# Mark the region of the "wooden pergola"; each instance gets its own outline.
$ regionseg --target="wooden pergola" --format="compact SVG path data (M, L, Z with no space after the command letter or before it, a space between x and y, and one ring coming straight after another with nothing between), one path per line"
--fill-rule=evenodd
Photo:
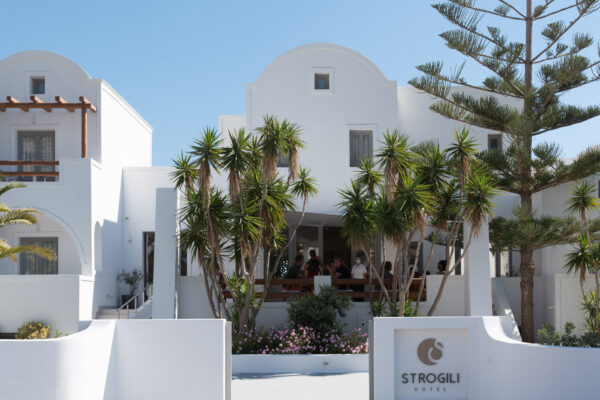
M60 96L55 96L55 103L47 103L36 96L32 95L30 98L31 102L25 103L19 101L12 96L7 96L7 102L0 103L0 112L4 112L8 109L19 109L27 113L31 109L42 109L47 112L51 112L55 109L64 109L71 113L75 112L76 108L81 110L81 158L87 158L87 109L95 113L97 112L96 107L84 97L80 95L78 103L70 103L68 102Z

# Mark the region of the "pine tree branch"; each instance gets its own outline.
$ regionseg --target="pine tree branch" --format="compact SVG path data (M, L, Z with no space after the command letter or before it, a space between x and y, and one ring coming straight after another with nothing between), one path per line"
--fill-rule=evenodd
M572 56L576 55L587 48L586 46L585 48L581 48L565 53L563 53L549 57L540 60L536 60L533 64L537 64L544 63L555 60L570 56Z
M502 43L489 36L484 34L478 30L475 24L467 25L464 21L457 18L453 15L447 10L442 7L436 7L434 4L434 8L443 16L452 23L464 30L499 47L508 53L514 55L513 51ZM524 61L520 56L515 57L523 61ZM465 6L459 5L460 8Z
M535 20L540 20L548 17L565 11L583 4L588 3L587 1L580 1L582 2L577 2L571 5L551 12L547 14L544 14L538 17L532 19Z
M554 98L556 94L565 90L561 90L560 87L567 82L567 80L578 74L583 73L591 69L600 64L600 59L582 70L575 70L569 75L567 79L555 84L553 89L544 102L544 103L539 109L534 116L533 121L536 122L542 117L547 107L550 102ZM600 80L600 76L597 76L592 79L584 81L576 85L570 87L566 90L572 90L590 83ZM539 133L534 133L535 136Z
M417 69L426 74L434 78L448 83L462 86L477 90L479 90L499 95L513 97L513 98L522 99L522 97L509 92L503 91L494 90L484 86L479 86L470 84L464 81L452 78L441 74L429 72L425 70L420 68L420 65Z
M556 44L562 37L566 33L581 19L592 6L593 4L586 1L582 3L590 4L580 11L578 16L570 22L568 26L562 30L563 31L550 41L548 45L539 53L534 57L532 59L533 63L534 62Z
M501 14L494 11L478 8L468 4L468 3L463 0L447 0L450 2L469 9L479 12L488 14L499 17L515 20L523 21L525 17L516 17L508 15Z
M505 5L514 11L520 16L524 19L526 18L526 15L519 11L518 9L508 2L503 0L499 0L499 2Z
M513 83L508 77L501 73L497 70L486 64L476 57L466 54L472 58L481 65L493 72L501 78L512 88L516 91L515 92L521 95L521 97L524 96L524 92Z

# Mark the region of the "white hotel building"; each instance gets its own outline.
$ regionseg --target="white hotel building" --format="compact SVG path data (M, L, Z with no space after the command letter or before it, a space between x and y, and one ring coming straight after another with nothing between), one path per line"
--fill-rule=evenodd
M127 289L115 279L122 270L141 269L145 274L145 286L154 285L154 297L130 317L209 317L198 268L194 265L181 265L174 243L176 198L167 167L152 167L152 128L106 81L89 77L78 65L60 55L41 51L21 52L0 61L0 98L8 100L0 105L0 169L9 181L24 180L27 187L10 191L0 199L10 207L34 207L43 213L34 227L14 226L0 229L0 236L13 245L33 243L53 248L59 256L55 263L20 254L17 264L8 259L0 260L0 333L13 332L25 321L41 320L67 333L77 331L78 321L96 318L119 306ZM453 131L464 126L429 111L433 98L387 79L373 62L349 48L327 44L310 44L287 51L269 64L255 82L247 84L246 114L219 116L220 132L242 127L250 131L260 125L266 113L295 122L302 126L306 149L300 152L301 164L310 168L318 183L319 195L309 203L308 213L292 249L299 243L316 248L325 258L338 253L350 260L353 249L347 247L340 237L337 190L347 184L355 171L355 159L375 152L384 131L396 129L410 136L413 143L436 139L443 148L453 140ZM577 279L563 275L562 249L547 249L536 253L536 326L547 322L559 327L569 320L581 325ZM507 254L491 255L480 263L491 267L495 311L511 309L519 320L519 278L507 276L518 272L518 259ZM451 278L438 311L439 315L466 315L464 276ZM568 192L568 184L535 197L536 207L540 213L560 215ZM472 127L471 132L481 149L504 145L501 135ZM505 194L497 199L497 215L508 215L517 198ZM282 322L282 305L266 304L265 323ZM368 316L357 313L352 325L361 325ZM428 282L432 292L440 279L433 274ZM44 161L45 165L24 165L23 161ZM290 225L298 222L294 215L289 216ZM167 206L156 207L157 198ZM224 175L216 183L226 185Z

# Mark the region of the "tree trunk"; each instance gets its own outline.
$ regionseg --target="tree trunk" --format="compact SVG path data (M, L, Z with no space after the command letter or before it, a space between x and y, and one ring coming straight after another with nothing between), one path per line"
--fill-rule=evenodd
M533 77L532 44L533 21L532 16L532 0L527 0L525 43L524 86L524 118L520 142L521 153L526 159L522 160L519 180L524 186L524 190L521 194L521 205L528 206L532 211L532 197L529 185L533 180L530 163L532 150L532 135L534 130L532 84ZM521 336L525 342L534 342L534 303L533 299L534 283L533 279L535 270L533 258L533 247L520 247L521 263L520 267L521 275Z
M521 263L520 267L521 277L520 285L521 291L521 335L524 342L533 343L535 338L534 327L534 279L535 268L533 260L533 250L530 248L521 248Z

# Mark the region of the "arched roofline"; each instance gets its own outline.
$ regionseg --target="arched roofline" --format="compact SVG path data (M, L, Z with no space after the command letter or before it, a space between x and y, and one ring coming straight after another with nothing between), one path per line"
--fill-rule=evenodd
M379 78L383 82L387 84L395 81L390 81L376 65L369 59L360 53L347 47L339 45L327 43L310 43L308 44L302 45L289 50L275 58L274 60L269 63L256 80L258 82L265 78L272 69L278 64L284 60L304 52L315 50L326 50L341 53L350 56L363 64Z
M82 80L91 79L90 75L80 66L73 61L57 53L43 50L31 50L27 51L19 52L0 60L0 71L10 65L24 60L36 58L43 58L51 60L63 65L74 71L77 77Z

